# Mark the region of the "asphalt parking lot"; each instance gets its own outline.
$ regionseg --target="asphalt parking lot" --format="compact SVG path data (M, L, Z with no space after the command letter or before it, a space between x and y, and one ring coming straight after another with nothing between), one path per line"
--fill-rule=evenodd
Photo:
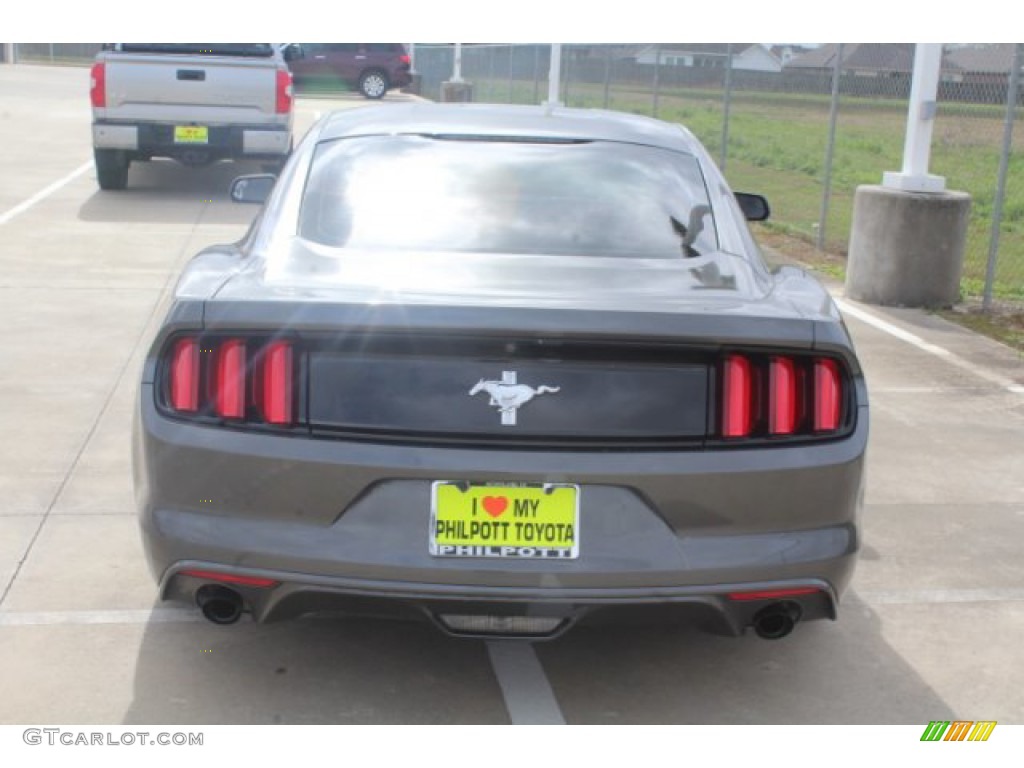
M1024 671L1018 648L1024 625L1024 359L1009 349L923 312L842 304L869 379L872 419L862 558L837 622L807 623L781 641L723 638L680 629L580 629L555 642L533 645L451 640L427 625L322 617L272 625L212 626L191 611L160 605L143 559L134 512L129 461L130 422L140 363L182 264L204 245L240 238L256 209L229 203L226 184L246 166L219 165L195 170L160 161L132 168L126 192L101 192L92 169L86 69L2 65L0 74L0 435L0 723L674 723L854 723L915 724L958 719L1024 723ZM323 110L360 105L361 101L298 99L297 126L300 135Z

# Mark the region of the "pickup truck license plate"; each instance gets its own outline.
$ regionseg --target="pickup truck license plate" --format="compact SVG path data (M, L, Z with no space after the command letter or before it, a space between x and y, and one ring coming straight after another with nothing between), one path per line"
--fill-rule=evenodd
M534 558L573 559L579 557L579 486L568 484L506 485L500 484L470 484L436 480L432 486L429 550L431 555L441 557Z
M175 126L174 131L174 142L178 144L208 144L208 126Z

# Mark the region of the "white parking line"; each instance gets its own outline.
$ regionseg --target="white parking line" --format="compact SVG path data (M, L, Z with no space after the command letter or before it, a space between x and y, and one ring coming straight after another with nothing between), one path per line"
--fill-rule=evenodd
M881 605L931 604L975 603L1024 601L1024 588L996 588L994 589L945 589L923 590L870 590L866 591L854 590L856 596L868 604Z
M128 624L173 623L186 623L203 621L202 615L197 611L169 609L141 609L137 610L58 611L30 612L12 612L0 611L0 626L30 626Z
M490 641L486 643L491 662L504 695L513 724L561 724L565 722L553 692L531 643L518 641ZM205 620L199 611L189 608L160 607L151 609L98 610L88 611L38 611L34 612L0 611L0 627L29 626L70 626L122 624L135 625L154 623L199 623ZM855 596L869 605L952 604L1024 601L1024 588L994 588L905 590L852 590Z
M564 725L565 721L549 682L531 644L526 641L489 641L486 643L492 666L496 675L513 725Z
M93 162L89 161L64 177L54 182L31 197L0 215L0 225L6 224L14 218L93 168Z
M932 344L913 334L868 312L856 307L841 299L836 298L836 303L843 314L849 315L869 325L928 353L940 358L961 369L969 372L1014 394L1024 394L1024 386L1009 378L982 368L942 347Z

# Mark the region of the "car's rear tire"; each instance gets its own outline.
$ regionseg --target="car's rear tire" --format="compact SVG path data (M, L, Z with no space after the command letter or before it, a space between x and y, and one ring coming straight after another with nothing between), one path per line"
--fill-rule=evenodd
M101 189L108 190L122 190L126 187L128 171L130 163L127 153L121 150L99 149L94 149L94 158L98 183Z
M359 79L358 86L360 93L369 99L380 99L385 95L390 86L387 75L383 70L373 69L362 73Z

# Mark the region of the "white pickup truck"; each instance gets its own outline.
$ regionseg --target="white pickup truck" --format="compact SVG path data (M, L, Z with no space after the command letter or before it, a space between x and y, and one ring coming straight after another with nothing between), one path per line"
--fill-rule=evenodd
M188 165L202 165L222 159L248 158L279 166L292 148L293 100L292 76L278 47L268 43L230 44L107 43L92 65L90 94L93 114L92 135L98 182L102 189L124 189L131 162L166 156Z

